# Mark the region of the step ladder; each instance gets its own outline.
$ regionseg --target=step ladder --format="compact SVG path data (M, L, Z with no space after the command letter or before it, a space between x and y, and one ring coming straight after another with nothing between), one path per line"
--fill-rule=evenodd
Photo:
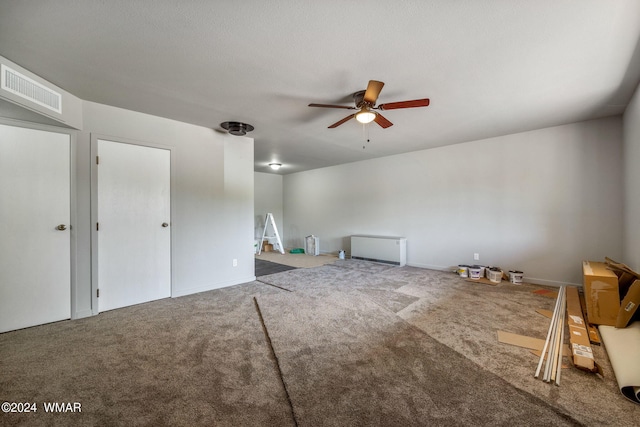
M263 242L264 244L265 239L274 238L278 239L277 240L278 249L282 254L286 254L285 253L277 228L274 218L272 213L267 213L265 220L265 223L262 238L259 245L258 250L258 255L260 255L262 250ZM266 236L269 225L271 224L274 235Z

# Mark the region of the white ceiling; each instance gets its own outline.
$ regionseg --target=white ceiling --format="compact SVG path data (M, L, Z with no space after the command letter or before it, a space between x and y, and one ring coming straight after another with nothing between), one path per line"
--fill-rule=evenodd
M269 161L284 163L283 174L546 127L622 113L640 80L640 0L404 0L400 2L328 0L147 0L125 1L79 0L0 0L0 54L83 99L214 128L226 120L242 121L255 126L255 170L267 172ZM374 123L365 127L352 120L334 130L326 128L352 111L306 107L309 102L352 105L351 93L365 88L370 79L386 82L377 104L430 97L430 107L383 112L395 125L385 130Z

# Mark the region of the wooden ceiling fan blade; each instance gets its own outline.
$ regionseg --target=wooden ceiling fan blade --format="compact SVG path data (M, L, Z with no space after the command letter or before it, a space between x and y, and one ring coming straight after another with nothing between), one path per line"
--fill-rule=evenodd
M380 114L378 113L375 118L374 121L383 128L387 128L393 125L394 124Z
M312 103L307 106L312 107L332 108L349 109L356 109L355 107L351 106L334 105L328 104L322 104Z
M369 82L363 98L364 101L371 104L373 106L376 102L379 95L385 83L379 81L371 80Z
M352 114L335 123L327 127L330 128L335 128L346 122L351 119L355 117L355 114Z
M430 104L430 100L427 98L423 99L397 102L382 104L378 106L378 109L383 110L399 109L406 108L425 107Z

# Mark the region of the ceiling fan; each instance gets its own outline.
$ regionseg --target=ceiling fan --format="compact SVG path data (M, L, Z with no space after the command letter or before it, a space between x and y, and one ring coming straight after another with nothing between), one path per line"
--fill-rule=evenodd
M378 97L385 83L378 81L370 80L366 90L355 92L353 95L355 106L348 106L312 103L308 105L311 107L334 108L360 110L356 113L352 114L327 127L330 128L335 128L353 118L364 124L374 121L383 128L388 128L394 124L377 112L372 110L387 110L409 108L428 106L430 102L428 98L406 101L388 103L375 106Z

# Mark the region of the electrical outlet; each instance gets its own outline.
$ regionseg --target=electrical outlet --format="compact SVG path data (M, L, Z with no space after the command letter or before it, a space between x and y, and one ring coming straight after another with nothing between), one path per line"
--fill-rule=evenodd
M479 253L474 253L474 260L479 260Z
M238 260L237 259L233 259L233 267L237 267L238 263Z

